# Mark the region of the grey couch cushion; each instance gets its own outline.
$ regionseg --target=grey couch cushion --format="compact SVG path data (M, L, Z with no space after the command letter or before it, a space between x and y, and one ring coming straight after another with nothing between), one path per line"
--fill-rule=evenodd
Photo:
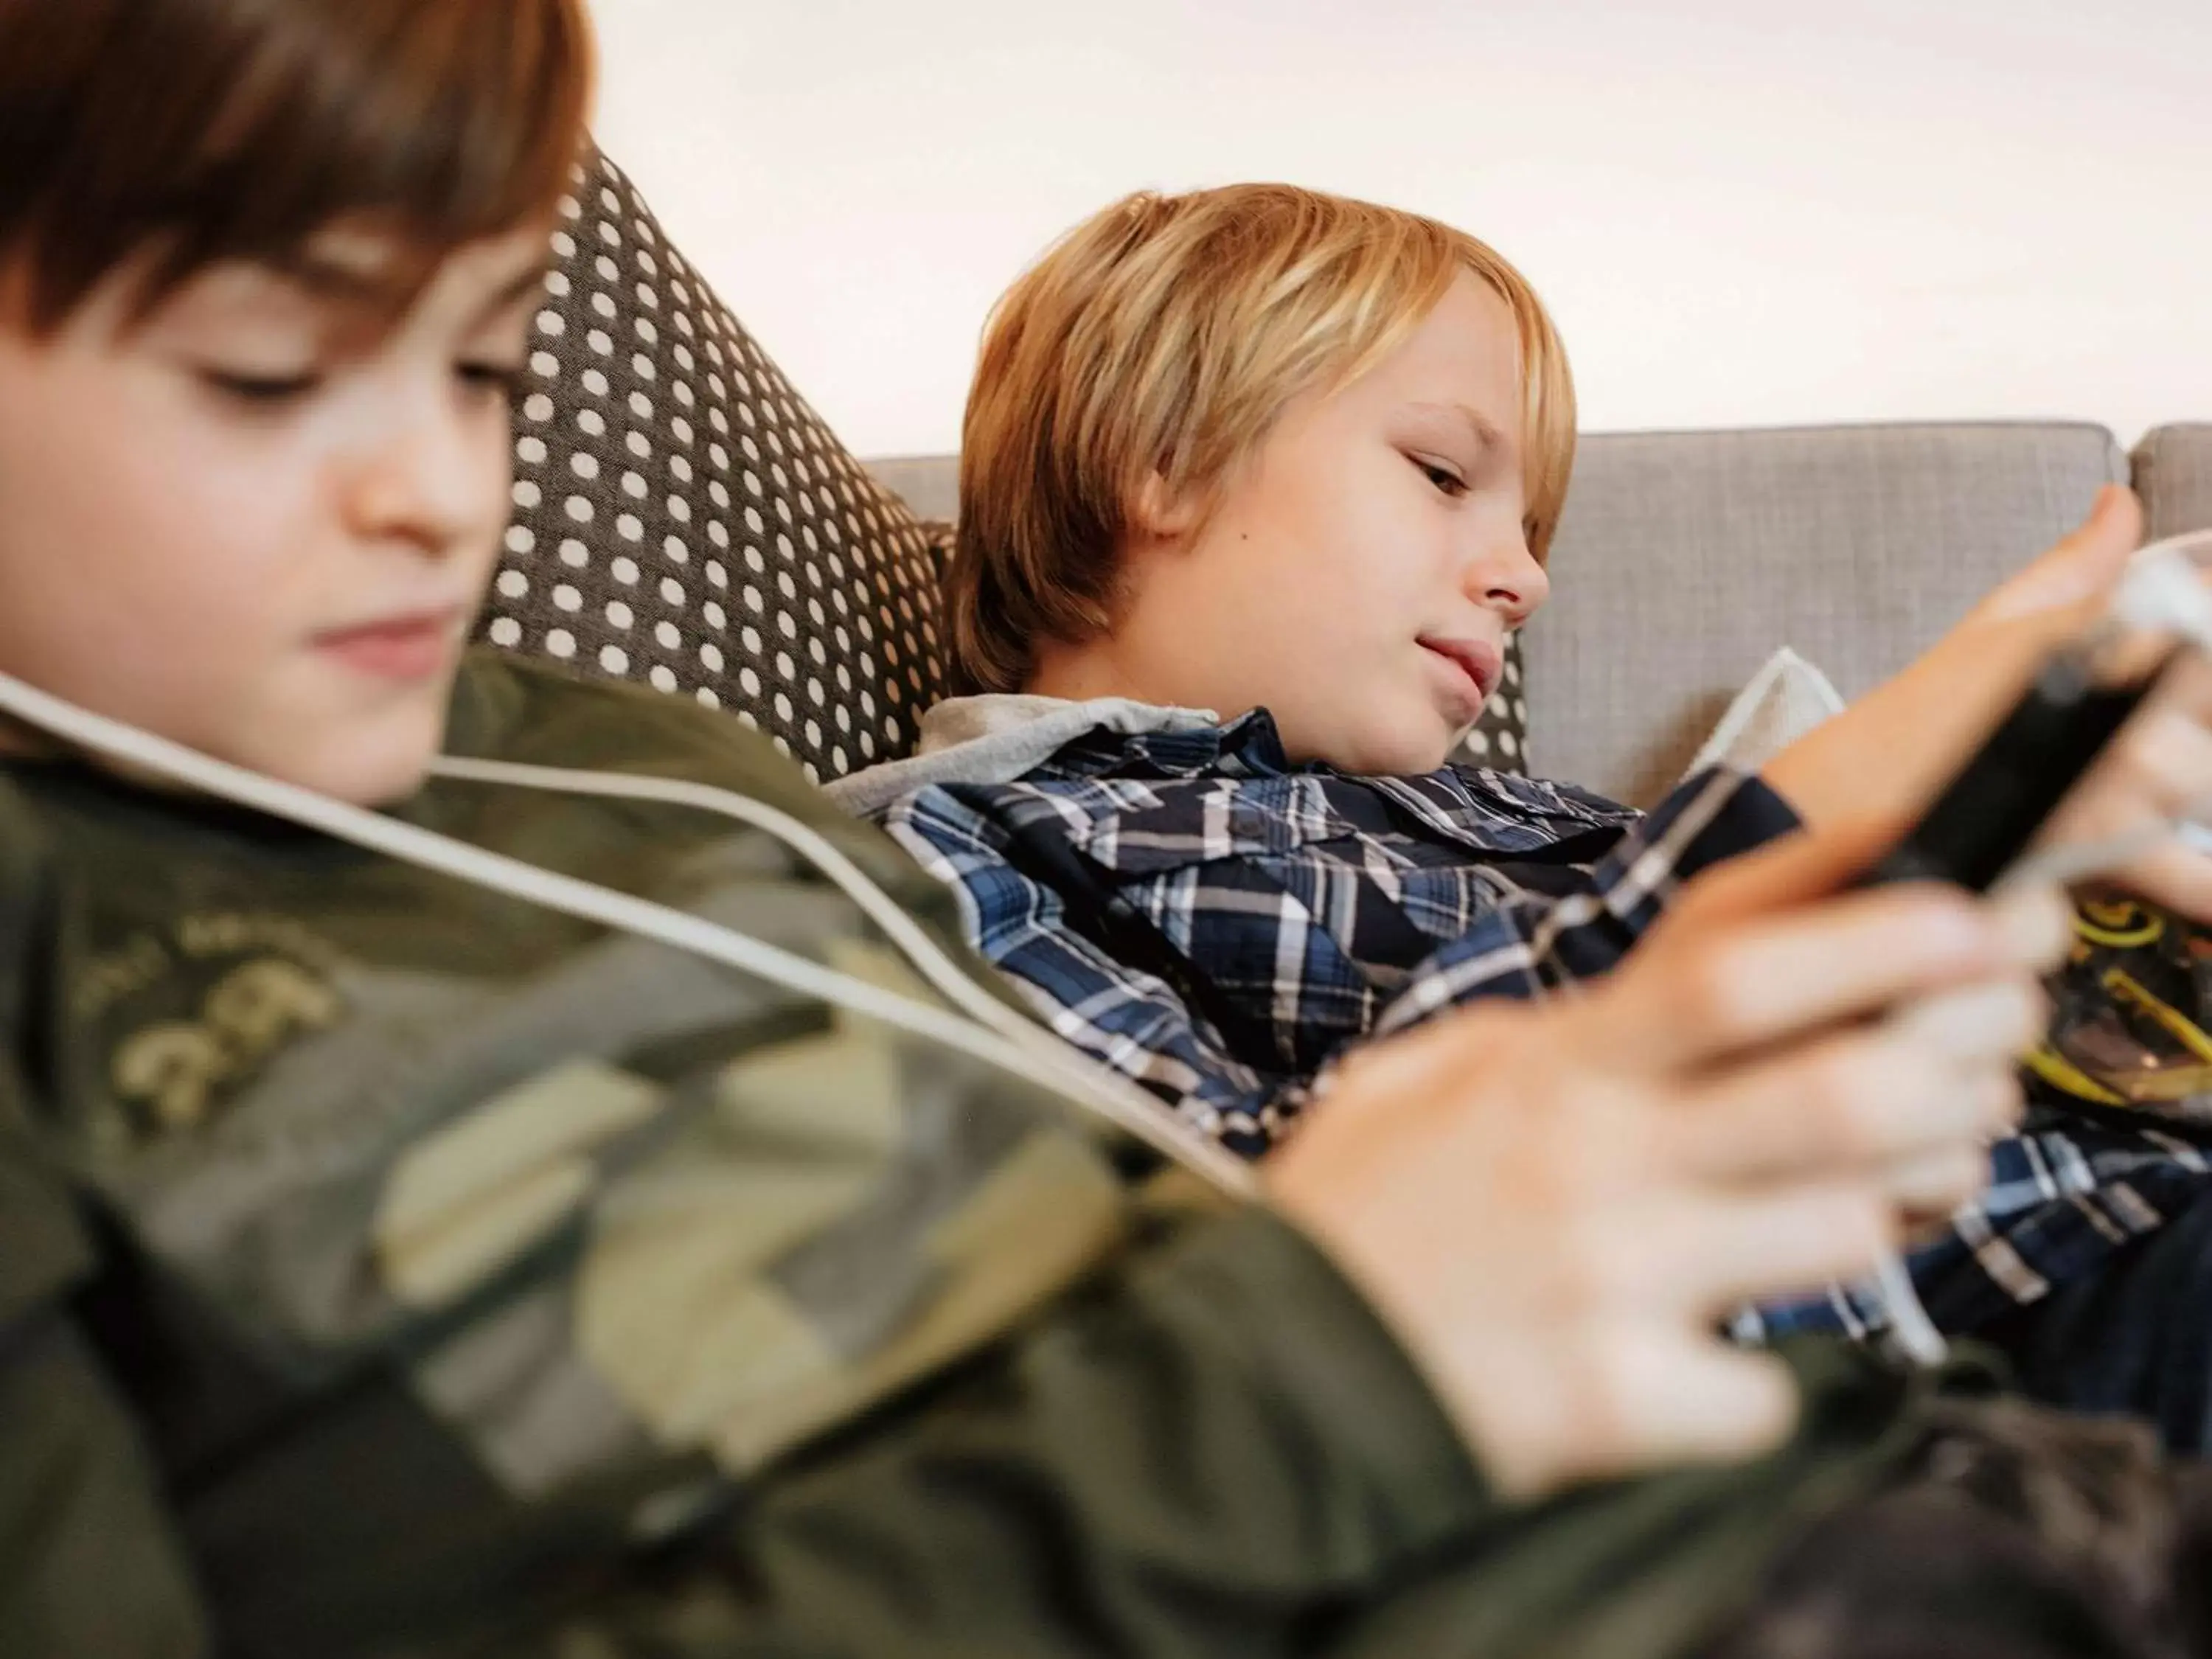
M1794 646L1852 697L1911 659L1993 584L2077 523L2101 484L2127 477L2116 441L2094 424L1901 425L1595 436L1584 441L1553 559L1553 599L1526 632L1534 769L1640 804L1650 802L1692 756L1732 696L1778 646Z
M2148 434L2133 452L2134 486L2144 501L2149 537L2158 538L2191 530L2212 528L2212 423L2164 426Z
M917 519L950 522L957 520L958 495L957 456L949 455L871 459L865 464L876 480L901 498Z

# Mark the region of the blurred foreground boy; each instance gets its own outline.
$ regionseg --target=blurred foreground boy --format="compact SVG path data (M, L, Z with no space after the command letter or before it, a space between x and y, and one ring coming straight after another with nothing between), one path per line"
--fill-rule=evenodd
M507 398L586 100L589 47L574 0L0 0L0 674L312 797L327 835L10 723L0 758L0 1654L38 1656L861 1653L1764 1653L1905 1628L1925 1642L2045 1632L2008 1650L2166 1652L2189 1635L2188 1505L2141 1438L1967 1401L1974 1376L1904 1380L1838 1348L1749 1357L1712 1340L1719 1309L1867 1267L1901 1202L1972 1178L1973 1141L2014 1107L2005 1059L2033 1025L2033 972L2057 946L2053 916L1913 891L1813 903L1870 850L1844 836L1797 842L1692 894L1630 969L1571 1006L1488 1011L1376 1047L1340 1079L1340 1107L1240 1200L1112 1135L1066 1096L1102 1090L1003 1017L860 996L912 982L854 894L949 942L945 896L885 841L831 811L763 744L710 713L462 652L507 512ZM433 772L440 754L713 786L705 805L577 795ZM766 978L647 937L668 921L788 953ZM793 835L730 822L775 806L852 861L843 890L820 878ZM1884 1080L1934 1067L1972 1112L1903 1112ZM664 908L585 921L545 892L631 895ZM434 873L457 843L505 857Z

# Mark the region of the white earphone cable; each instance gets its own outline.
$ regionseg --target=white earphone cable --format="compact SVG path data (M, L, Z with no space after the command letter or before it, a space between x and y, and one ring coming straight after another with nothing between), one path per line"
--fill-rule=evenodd
M915 921L826 837L790 813L732 791L679 780L446 756L433 760L428 769L434 776L555 793L663 802L720 816L769 833L811 863L859 905L932 986L969 1015L1018 1044L1045 1037L1056 1055L1068 1048L980 986Z
M814 865L860 908L932 987L977 1023L1027 1054L1032 1064L1064 1090L1117 1096L1115 1112L1139 1112L1149 1119L1163 1113L1163 1103L1118 1075L1097 1066L1075 1048L1031 1021L981 985L938 942L827 837L788 812L736 792L681 780L442 756L431 763L431 774L447 779L557 793L662 802L711 813L763 830ZM1177 1133L1189 1138L1187 1152L1224 1159L1249 1182L1247 1167L1195 1131L1176 1123Z

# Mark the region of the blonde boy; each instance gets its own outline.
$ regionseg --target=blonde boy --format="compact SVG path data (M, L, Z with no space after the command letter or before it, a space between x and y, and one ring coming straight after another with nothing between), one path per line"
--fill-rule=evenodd
M1753 777L1708 772L1643 816L1572 787L1445 763L1497 684L1504 644L1549 592L1547 556L1574 459L1575 399L1559 335L1528 282L1467 234L1410 213L1275 184L1120 201L1056 243L1003 297L988 325L966 415L957 548L947 586L964 690L925 721L922 755L838 787L959 894L970 939L1021 986L1054 1029L1243 1153L1265 1152L1357 1045L1485 998L1534 996L1613 970L1697 872L1797 827L1853 815L1894 823L1991 720L2030 660L2077 619L2135 544L2138 520L2125 492L2107 491L2081 532L1996 594L1920 662ZM2123 1241L2203 1196L2198 1164L2133 1135L2047 1124L1995 1148L1988 1189L1919 1260L1923 1289L1953 1328L1984 1328L2057 1285L2094 1284ZM2208 774L2199 688L2192 714L2139 735L2053 830L2070 836L2179 798ZM1772 1310L1766 1325L1877 1329L1881 1310L1840 1286L1815 1304ZM2172 851L2136 873L2163 896L2212 915L2205 860ZM2082 1172L2061 1197L2048 1170Z

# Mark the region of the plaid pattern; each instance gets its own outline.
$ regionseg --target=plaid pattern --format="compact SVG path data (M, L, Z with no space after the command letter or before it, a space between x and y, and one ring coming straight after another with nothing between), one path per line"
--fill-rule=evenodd
M1271 719L1262 712L1201 731L1088 734L1015 783L932 787L894 803L881 817L890 835L959 895L965 929L986 957L1014 979L1058 1034L1145 1086L1242 1153L1259 1155L1300 1108L1331 1060L1359 1038L1403 1028L1467 999L1521 995L1607 971L1655 920L1677 881L1795 825L1789 810L1759 783L1715 773L1681 790L1649 819L1571 787L1458 765L1418 778L1361 779L1287 763Z
M1991 1184L1974 1203L1956 1214L1937 1238L1910 1254L1911 1273L1932 1320L1947 1332L1971 1332L2013 1307L2040 1301L2053 1287L2087 1278L2107 1266L2125 1246L2153 1232L2203 1196L2212 1166L2201 1149L2148 1127L2141 1131L2094 1123L2038 1105L2023 1133L1997 1143L1991 1150ZM1734 1333L1747 1341L1767 1340L1802 1331L1838 1333L1861 1338L1887 1328L1887 1314L1864 1285L1835 1285L1818 1297L1742 1312L1733 1323ZM2044 1093L2031 1081L2031 1099Z
M1676 887L1702 869L1794 828L1795 816L1759 781L1721 770L1688 781L1647 817L1570 787L1456 765L1419 778L1368 779L1288 763L1265 711L1201 732L1088 734L1014 783L935 786L899 799L879 815L890 834L957 894L967 934L1057 1032L1245 1155L1259 1156L1325 1084L1328 1066L1352 1045L1485 997L1536 997L1615 966L1656 919ZM2047 1115L1992 1150L1993 1186L1912 1263L1932 1314L1951 1330L1966 1329L2099 1267L2204 1189L2204 1156L2171 1137ZM1879 1306L1857 1288L1838 1285L1823 1296L1743 1314L1738 1334L1754 1340L1810 1328L1864 1336L1884 1324Z

